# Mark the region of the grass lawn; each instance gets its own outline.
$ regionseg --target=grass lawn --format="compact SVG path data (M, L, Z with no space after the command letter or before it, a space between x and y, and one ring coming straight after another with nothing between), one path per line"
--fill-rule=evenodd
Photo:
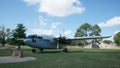
M69 52L67 53L62 52L62 50L45 50L45 52L43 53L34 53L36 54L31 53L31 49L27 48L28 49L24 48L24 56L30 56L35 57L38 59L36 60L28 61L24 62L12 63L8 63L0 64L0 68L120 68L120 49L90 49L74 48L69 48ZM11 55L10 51L8 50L6 50L0 49L0 56L4 56Z

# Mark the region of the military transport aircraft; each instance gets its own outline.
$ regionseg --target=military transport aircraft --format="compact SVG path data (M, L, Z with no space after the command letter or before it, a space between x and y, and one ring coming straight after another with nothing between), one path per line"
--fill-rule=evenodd
M60 35L60 37L56 37L58 38L54 37L45 35L40 36L34 35L29 35L27 38L23 39L24 43L29 46L34 48L33 50L32 48L32 52L35 53L36 51L35 47L36 48L39 49L42 53L43 49L62 49L63 47L63 52L67 52L68 50L66 47L66 42L70 41L79 40L91 39L95 39L108 38L112 36L103 36L105 37L101 36L89 37L81 37L67 38ZM95 42L91 43L94 44L94 43Z

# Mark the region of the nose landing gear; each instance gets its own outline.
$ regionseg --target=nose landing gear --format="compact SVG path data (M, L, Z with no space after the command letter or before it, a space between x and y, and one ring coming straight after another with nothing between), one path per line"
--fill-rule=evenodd
M36 53L38 51L36 49L32 49L32 53ZM43 52L43 49L39 49L40 52Z
M66 46L67 45L64 45L63 52L68 52L68 50Z
M68 52L68 50L69 49L65 48L64 47L63 52Z
M36 53L36 49L32 49L32 53Z

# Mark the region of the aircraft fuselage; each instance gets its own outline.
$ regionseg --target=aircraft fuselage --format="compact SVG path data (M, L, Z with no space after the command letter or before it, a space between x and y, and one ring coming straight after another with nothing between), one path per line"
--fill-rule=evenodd
M64 47L62 45L58 45L58 43L54 40L55 39L51 37L48 39L46 39L42 37L43 38L39 38L35 37L37 38L28 38L24 39L24 43L29 46L34 48L43 49L60 49Z

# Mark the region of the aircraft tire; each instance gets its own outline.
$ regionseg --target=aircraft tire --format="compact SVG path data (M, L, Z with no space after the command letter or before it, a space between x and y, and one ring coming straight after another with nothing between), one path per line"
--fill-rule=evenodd
M32 53L36 53L36 49L32 49Z
M68 50L69 49L65 48L64 47L63 52L68 52Z

